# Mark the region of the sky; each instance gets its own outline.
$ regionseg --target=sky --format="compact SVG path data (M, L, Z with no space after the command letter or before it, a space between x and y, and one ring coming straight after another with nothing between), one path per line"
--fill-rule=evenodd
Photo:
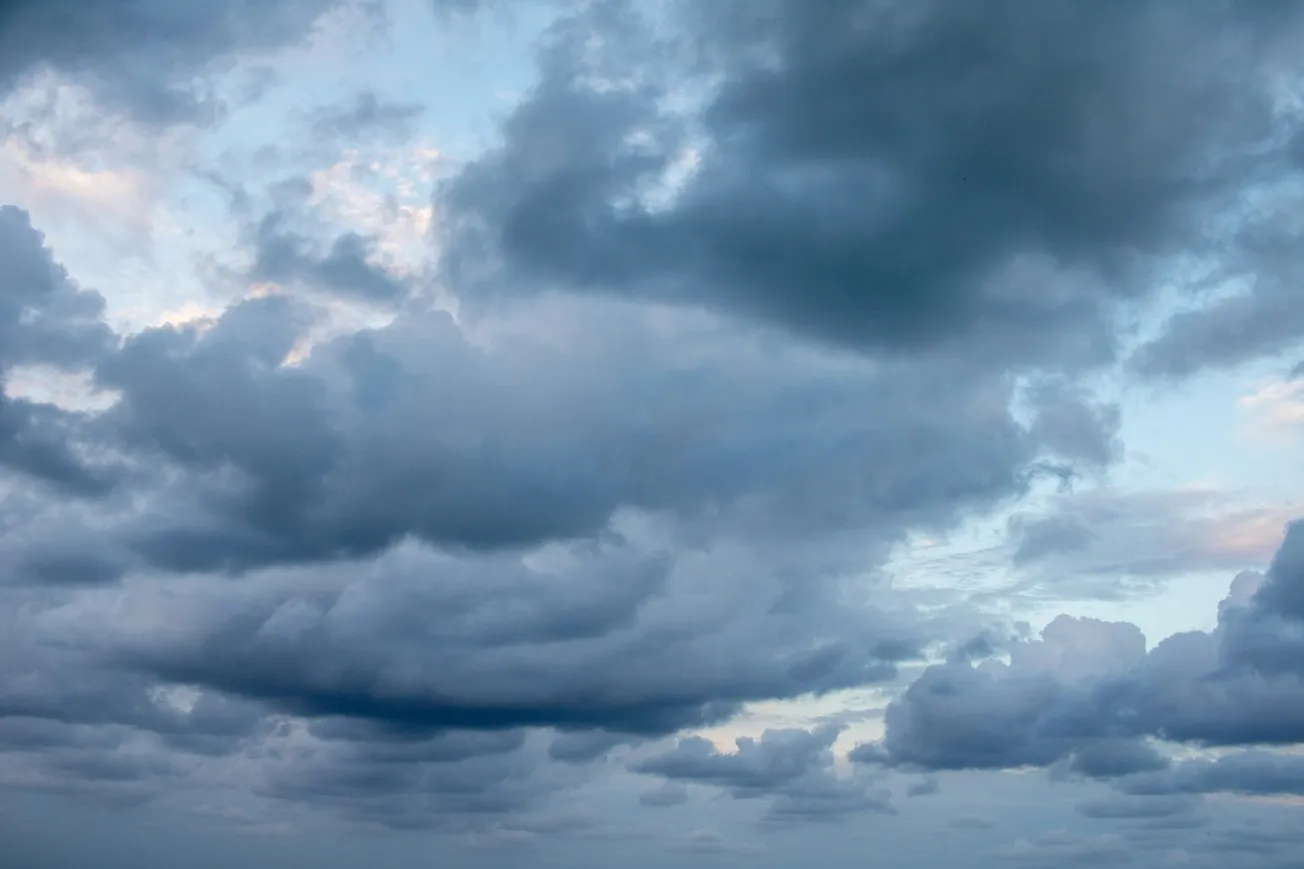
M1304 859L1304 5L1246 0L998 0L972 5L938 0L13 0L0 4L0 850L15 869L286 867L885 867L1295 867Z

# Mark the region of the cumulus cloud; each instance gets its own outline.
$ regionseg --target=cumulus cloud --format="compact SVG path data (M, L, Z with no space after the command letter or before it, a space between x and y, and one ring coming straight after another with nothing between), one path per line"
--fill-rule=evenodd
M88 462L75 445L80 418L51 404L7 396L4 381L16 365L41 364L67 370L87 366L111 351L115 337L102 320L104 300L98 293L78 287L54 258L25 211L11 206L0 207L0 465L76 495L102 495L112 486L112 475Z
M1247 4L1071 3L1036 11L1013 1L975 11L947 3L774 2L683 11L700 77L667 75L664 59L682 48L671 35L662 44L645 39L636 16L596 13L560 28L542 63L541 82L505 123L503 144L461 172L440 199L457 229L448 252L450 271L488 296L574 289L725 309L875 353L962 352L970 363L1073 366L1109 359L1116 345L1111 319L1116 304L1146 293L1169 257L1214 250L1203 222L1227 208L1260 173L1292 171L1282 164L1296 116L1276 112L1274 81L1302 21L1287 7ZM689 178L676 180L674 170L687 150L699 156Z
M1173 318L1132 358L1129 376L1180 376L1286 349L1301 336L1285 185L1299 174L1299 117L1281 91L1304 18L1283 3L988 3L732 0L645 8L613 1L566 6L540 49L538 76L483 152L452 168L428 210L424 191L352 194L368 162L351 150L324 175L298 164L264 202L231 185L247 263L218 269L243 295L210 317L119 334L105 322L106 301L65 272L23 209L0 210L0 785L125 806L169 796L179 809L262 829L301 809L369 827L455 834L498 844L617 834L587 812L645 808L672 851L761 857L730 821L756 811L780 848L800 825L895 813L887 772L906 773L903 827L925 810L977 841L998 821L956 814L948 772L1038 768L1093 789L1060 807L1079 823L1120 823L1123 834L1009 832L1015 844L979 859L1038 865L1144 862L1200 824L1216 851L1288 856L1297 843L1272 831L1221 828L1201 813L1205 794L1286 797L1304 786L1292 746L1304 741L1304 525L1293 525L1266 574L1241 573L1212 631L1178 634L1151 647L1136 625L1061 615L1033 639L1007 639L958 596L890 587L878 574L900 542L1006 513L1042 479L1107 478L1124 452L1122 409L1094 392L1088 370L1114 361L1179 264L1246 286ZM338 3L59 2L0 6L0 94L49 69L85 87L100 107L149 125L201 120L216 110L204 77L244 56L301 41ZM1065 595L1205 567L1236 570L1258 560L1276 510L1233 512L1206 491L1128 495L1105 484L1088 493L1062 490L1042 512L1016 507L1004 543L1017 582L1060 574ZM890 695L883 737L839 756L851 725L776 726L725 751L706 739L761 703L820 700L857 688ZM350 80L344 101L293 116L323 147L408 137L421 106ZM32 365L87 377L106 402L76 409L12 388L9 376ZM376 322L323 334L324 306L366 307ZM715 816L676 829L705 791ZM482 4L435 0L438 11L462 12ZM1244 216L1268 187L1273 207Z
M767 821L773 822L834 820L852 813L892 812L891 794L862 773L840 777L833 768L832 745L842 728L832 724L813 730L768 730L758 739L738 738L734 753L720 753L710 741L700 737L682 738L672 750L639 762L634 768L639 772L662 776L670 782L702 784L722 788L738 799L770 799Z
M215 108L201 89L194 87L196 78L241 52L272 49L304 38L321 15L340 5L339 0L295 0L272 4L249 4L224 0L130 0L108 4L78 0L6 2L0 14L0 90L10 90L31 74L47 67L76 78L110 105L144 121L156 123L200 120Z
M1285 789L1293 781L1293 760L1269 754L1230 755L1215 761L1190 761L1175 766L1153 740L1205 747L1293 745L1304 739L1304 722L1299 713L1304 690L1299 643L1304 612L1299 603L1303 578L1304 524L1293 523L1266 576L1239 575L1214 631L1177 634L1147 651L1135 626L1059 618L1046 630L1044 640L1014 644L1008 664L993 659L976 666L956 661L928 669L887 711L885 741L856 749L858 760L933 769L973 769L1068 764L1071 770L1089 777L1115 779L1127 793L1173 793L1225 790L1253 791L1255 780L1265 793Z

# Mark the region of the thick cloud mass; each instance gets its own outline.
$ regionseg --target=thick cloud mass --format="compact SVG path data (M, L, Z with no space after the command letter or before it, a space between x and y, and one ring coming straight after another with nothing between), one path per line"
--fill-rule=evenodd
M883 369L804 362L801 349L716 331L683 342L673 357L630 311L615 307L563 350L537 339L473 345L444 313L409 314L388 329L355 334L317 349L302 366L278 366L296 338L295 309L279 298L234 307L211 332L166 328L140 334L98 368L100 382L123 396L104 421L128 444L188 473L173 495L195 505L183 513L145 514L123 532L130 545L150 563L176 570L239 569L260 564L372 553L410 534L435 544L481 551L601 533L621 507L668 513L718 533L800 536L863 529L871 537L892 537L907 523L946 523L959 510L1021 491L1038 451L1037 441L1008 414L1002 382L958 379L944 368ZM914 401L924 391L938 403Z
M168 607L176 638L127 639L126 662L173 681L255 698L297 714L359 717L415 728L499 729L533 725L657 734L720 720L749 700L791 696L865 684L893 675L893 663L924 641L923 629L867 610L838 612L835 600L810 600L776 611L787 590L782 577L747 559L731 563L726 555L678 558L618 552L587 555L558 572L526 568L513 559L487 558L465 561L415 554L387 557L370 577L308 594L206 597L196 607ZM711 582L710 610L690 611L691 589Z
M767 730L759 740L739 738L734 754L720 754L709 741L699 737L680 740L675 749L637 764L637 771L661 776L672 782L687 782L722 787L740 799L771 799L768 819L772 822L830 820L849 813L892 812L890 791L875 787L865 775L841 779L834 773L831 746L842 728L827 726L812 730Z
M218 61L229 59L241 51L273 48L302 39L322 13L339 5L338 0L279 0L273 3L244 0L8 0L0 6L0 93L15 87L27 75L47 67L77 78L108 103L144 121L158 123L198 119L207 106L193 87L193 79Z
M1193 865L1221 851L1291 856L1299 835L1218 826L1204 794L1274 797L1303 793L1304 524L1294 524L1268 570L1238 575L1213 627L1148 644L1137 625L1060 615L1033 638L1018 622L1049 595L1120 598L1132 584L1261 562L1262 534L1219 533L1216 495L1129 488L1124 414L1136 385L1298 349L1304 331L1296 247L1303 114L1297 96L1304 16L1295 4L1228 0L990 0L736 0L514 5L556 19L538 52L537 81L503 111L497 136L441 128L476 101L391 87L427 69L401 32L378 63L338 70L348 38L261 74L341 76L310 95L289 85L210 129L161 126L214 118L221 69L302 40L334 9L383 11L374 2L0 1L0 99L47 72L85 87L107 130L161 133L187 178L32 149L9 151L66 263L85 263L96 246L59 238L62 202L140 202L156 261L91 264L110 300L77 284L22 207L0 206L0 789L213 818L254 833L313 818L505 845L660 837L686 853L818 860L797 826L893 822L883 841L903 842L935 815L977 865ZM191 256L203 261L174 282L208 281L202 317L144 284ZM1118 826L1122 833L1012 831L1014 845L991 851L1011 814ZM413 208L401 231L370 212L419 203L439 176L432 210ZM195 184L219 178L234 210L225 226ZM115 331L121 308L142 301L153 327ZM1046 798L1035 767L1082 790ZM970 814L976 795L1008 810L996 821ZM433 0L441 13L487 9L475 0ZM1183 852L1201 826L1209 853ZM425 2L389 9L409 24ZM764 842L736 837L760 820ZM465 156L460 139L492 142Z
M504 144L457 177L444 198L462 230L449 254L455 275L491 275L482 292L575 288L739 311L857 347L896 353L921 348L961 348L971 358L1010 364L1081 365L1112 354L1111 305L1145 292L1169 257L1211 249L1203 226L1262 172L1281 172L1295 118L1275 112L1274 72L1301 32L1298 11L1285 4L1197 2L990 4L771 1L689 8L692 48L707 81L671 81L628 58L663 58L673 47L632 49L629 20L606 27L597 59L589 36L606 18L561 33L533 94L506 122ZM663 110L676 87L708 92L699 124Z
M1090 777L1109 778L1147 773L1129 782L1206 782L1206 790L1253 791L1253 786L1219 785L1268 766L1268 755L1227 757L1212 766L1179 766L1171 774L1153 772L1169 764L1143 740L1153 739L1204 746L1290 746L1304 741L1304 674L1300 669L1304 608L1299 607L1304 524L1292 524L1263 582L1250 573L1239 577L1220 612L1218 628L1211 633L1193 632L1173 636L1146 653L1138 631L1131 625L1081 622L1070 632L1066 621L1051 623L1042 640L1013 646L1010 665L990 661L976 668L962 661L931 668L888 708L883 746L868 744L857 749L858 760L935 769L963 769L1047 766L1068 760L1074 770ZM1057 646L1061 652L1048 660L1045 651Z
M26 213L11 206L0 206L0 467L7 467L76 495L100 495L112 484L109 476L87 465L72 445L72 431L77 421L54 406L6 396L3 381L15 366L40 364L61 368L75 368L94 361L111 349L114 336L101 320L105 300L97 293L78 288L53 258L40 233L33 228Z

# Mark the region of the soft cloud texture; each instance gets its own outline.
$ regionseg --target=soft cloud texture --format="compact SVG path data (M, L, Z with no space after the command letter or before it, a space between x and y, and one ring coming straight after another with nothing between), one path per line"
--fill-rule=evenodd
M411 0L58 3L0 5L0 96L24 111L1 129L0 177L54 178L85 220L64 222L32 183L0 207L0 836L34 866L253 865L647 866L932 865L958 850L975 866L1299 866L1304 846L1288 812L1304 792L1304 527L1295 518L1293 378L1304 332L1296 290L1304 19L1291 4L1160 0L1055 4L757 0L529 4ZM1226 417L1246 411L1277 438L1263 455L1195 469L1189 456L1249 449L1214 427L1131 421L1177 394ZM1126 608L1145 603L1183 630L1162 637ZM1200 586L1212 571L1235 580L1221 605ZM476 61L486 82L484 94L458 84ZM1272 498L1246 468L1280 482Z

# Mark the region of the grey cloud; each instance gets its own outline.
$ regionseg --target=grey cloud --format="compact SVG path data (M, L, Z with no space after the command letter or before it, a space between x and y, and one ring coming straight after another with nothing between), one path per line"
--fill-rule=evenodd
M803 346L781 335L671 311L657 317L614 303L541 303L527 311L528 332L507 316L475 341L440 312L405 310L394 325L319 344L306 358L286 363L312 324L312 311L288 297L271 296L239 302L213 323L150 329L68 361L96 363L96 383L121 399L87 423L97 440L138 467L129 490L110 504L73 509L64 500L13 513L5 558L53 581L40 590L71 609L8 633L0 716L84 728L124 728L172 757L257 756L256 768L281 758L263 792L391 826L442 826L439 818L524 811L589 767L548 756L554 747L575 760L593 750L577 733L663 734L728 718L750 701L799 697L880 682L950 629L952 616L925 617L888 592L878 608L844 600L837 579L880 559L908 528L940 528L1027 489L1042 447L1011 415L1008 380L935 362L878 366ZM845 781L817 768L769 795L769 823L784 824L888 809L866 770ZM420 755L407 745L450 730L508 737L543 727L566 731L558 743L452 759ZM305 760L275 733L301 717L322 751ZM160 683L199 694L193 706L160 700ZM487 783L483 793L458 796L459 776ZM93 589L120 570L132 575L122 589ZM190 572L184 595L166 592L177 572Z
M1065 831L1053 831L1028 839L1021 839L996 851L993 856L1001 860L1019 864L1053 867L1088 865L1110 866L1131 863L1139 856L1129 848L1128 843L1122 836L1108 834L1087 835Z
M1079 812L1086 817L1094 819L1111 820L1156 820L1190 815L1203 805L1200 800L1189 796L1172 796L1159 798L1113 795L1108 798L1086 802L1078 806Z
M549 747L549 756L555 760L571 763L586 763L604 757L616 747L632 742L628 735L599 731L581 731L577 732L558 734Z
M1140 796L1160 796L1174 794L1234 793L1249 795L1291 795L1304 794L1304 759L1296 755L1258 750L1230 753L1212 760L1190 760L1179 763L1164 771L1140 774L1123 779L1117 786L1125 793Z
M818 693L879 681L894 673L890 638L923 639L928 627L903 621L903 614L839 607L834 598L795 599L782 579L754 560L707 554L676 559L613 545L594 552L572 551L565 571L528 568L512 556L456 558L409 547L388 554L359 579L346 567L335 568L336 582L289 591L241 592L216 585L192 602L124 601L123 606L166 606L173 629L168 637L122 635L117 642L123 664L171 682L202 686L254 699L297 715L350 717L404 728L499 730L528 726L659 734L724 719L748 701ZM713 594L704 601L691 593L709 576Z
M550 796L578 782L574 767L549 762L538 741L505 735L452 732L404 742L332 742L305 749L288 748L267 766L265 782L257 789L264 796L332 811L353 822L396 829L434 829L464 833L493 827L511 818L521 818L544 806Z
M371 134L402 136L410 132L411 124L425 110L419 103L387 101L371 91L363 91L346 103L320 109L312 113L311 122L314 132L323 136L351 138Z
M735 841L728 839L715 829L702 828L671 844L671 850L690 854L727 855L754 857L764 852L764 848L756 844Z
M76 286L45 244L44 236L32 226L28 213L20 208L0 205L0 289L0 364L7 365L40 363L62 366L76 366L93 362L111 348L114 337L103 321L104 299L98 293Z
M53 585L90 586L111 583L123 576L127 566L123 561L95 553L70 553L51 552L31 554L18 566L18 573L41 583Z
M44 364L71 371L89 365L112 350L115 337L102 320L104 300L98 293L77 287L53 257L25 211L11 206L0 206L0 467L17 472L74 495L102 496L112 488L117 471L91 465L77 447L79 430L84 428L82 415L66 412L52 405L6 396L3 381L16 365Z
M1144 375L1177 378L1190 376L1206 368L1235 366L1258 357L1291 349L1304 337L1304 308L1297 291L1299 275L1291 275L1280 290L1258 290L1177 315L1171 319L1163 335L1140 349L1132 361L1133 368Z
M934 776L927 776L922 779L909 785L907 789L907 797L914 797L929 796L936 794L940 791L940 782L938 778Z
M354 232L344 232L324 245L288 226L289 214L279 210L266 215L253 230L254 262L248 273L248 279L296 285L312 291L375 302L393 302L401 300L409 291L404 281L376 261L377 239Z
M1034 429L1039 440L1057 455L1090 468L1103 468L1113 463L1121 455L1122 445L1118 438L1121 416L1118 406L1099 403L1084 388L1061 381L1045 381L1034 385L1028 399L1036 414Z
M1131 739L1101 739L1089 741L1077 747L1070 762L1070 770L1091 778L1106 779L1165 769L1170 765L1169 759L1152 745Z
M1010 417L1001 381L966 381L942 365L882 371L825 365L784 341L758 346L747 333L716 331L679 343L677 358L639 316L619 308L558 326L586 331L562 351L538 340L475 345L441 312L409 312L391 327L355 334L316 348L302 365L280 366L296 336L296 307L280 297L245 302L229 311L211 333L165 327L137 335L99 369L99 382L123 396L102 422L134 450L190 474L174 496L197 504L138 519L127 531L140 554L156 565L179 570L241 569L267 563L369 554L411 534L436 544L481 551L598 534L621 508L669 513L711 535L729 532L777 540L856 530L868 541L893 538L906 524L945 525L966 511L1023 491L1035 470L1040 445ZM915 400L922 391L934 396L932 404Z
M905 764L932 769L1050 766L1068 759L1073 770L1089 776L1115 778L1134 789L1144 782L1243 770L1238 764L1258 763L1251 772L1269 782L1270 757L1250 755L1227 761L1226 767L1178 766L1164 772L1167 760L1139 740L1149 737L1208 746L1292 745L1304 738L1304 718L1300 713L1304 684L1298 666L1299 632L1304 620L1298 589L1304 582L1301 554L1304 524L1294 523L1259 588L1251 574L1239 575L1231 598L1220 608L1218 628L1213 633L1191 632L1170 637L1149 651L1124 652L1124 637L1140 635L1132 625L1092 631L1067 645L1077 660L1098 660L1111 646L1120 652L1100 670L1037 666L1043 655L1019 655L1046 644L1013 646L1011 666L988 661L978 669L958 661L931 668L888 708L885 743L863 749L856 757L867 763ZM1289 776L1291 766L1283 760L1276 771Z
M1099 362L1114 355L1114 306L1145 293L1168 258L1215 248L1201 224L1233 203L1250 180L1281 165L1282 131L1293 119L1273 116L1273 66L1302 24L1292 9L1261 4L1071 3L1045 7L1005 1L977 10L942 2L912 4L776 1L675 8L709 88L692 79L667 82L661 65L682 46L642 39L638 21L603 11L565 26L543 54L540 84L504 125L505 144L468 167L444 193L449 273L483 300L504 292L590 291L728 309L877 353L939 350L997 364L1071 366ZM658 108L679 88L710 93L700 115L688 118ZM700 160L686 181L671 182L690 147ZM603 33L605 54L595 60L589 35Z
M208 98L194 88L193 79L243 52L271 49L301 40L324 13L338 6L338 0L291 0L274 3L245 3L232 0L123 0L111 3L80 0L12 0L0 7L0 91L11 90L31 74L48 67L71 76L90 88L108 104L149 123L201 120L215 109Z
M841 779L832 772L832 744L842 729L837 726L827 726L812 730L767 730L760 739L738 738L734 754L719 753L709 741L699 737L681 738L673 750L635 764L635 771L661 776L671 781L711 785L725 789L737 799L771 799L766 820L772 823L836 819L852 813L892 811L890 794L865 777Z
M1121 599L1132 589L1152 586L1163 579L1195 571L1232 570L1264 563L1271 555L1272 542L1254 531L1285 518L1279 509L1246 509L1237 507L1228 494L1213 490L1189 489L1125 492L1102 486L1058 495L1039 511L1017 511L1010 521L1007 542L1014 565L1020 569L1026 591Z
M1298 288L1304 276L1298 253L1302 232L1292 215L1298 212L1299 200L1276 195L1261 206L1255 218L1248 218L1231 243L1232 251L1221 265L1218 277L1246 285L1238 293L1174 315L1161 335L1138 350L1130 365L1142 374L1172 378L1187 377L1211 367L1230 367L1267 355L1294 350L1304 338L1304 306ZM1296 165L1293 181L1298 182L1301 165ZM1278 184L1289 191L1289 184Z
M687 788L680 782L668 781L658 787L644 792L639 797L639 803L644 806L659 807L670 807L684 804L688 799Z
M1080 551L1087 547L1096 537L1087 522L1081 517L1073 515L1052 515L1039 518L1015 517L1011 522L1011 531L1017 542L1017 547L1012 557L1014 564L1019 567L1050 555Z

